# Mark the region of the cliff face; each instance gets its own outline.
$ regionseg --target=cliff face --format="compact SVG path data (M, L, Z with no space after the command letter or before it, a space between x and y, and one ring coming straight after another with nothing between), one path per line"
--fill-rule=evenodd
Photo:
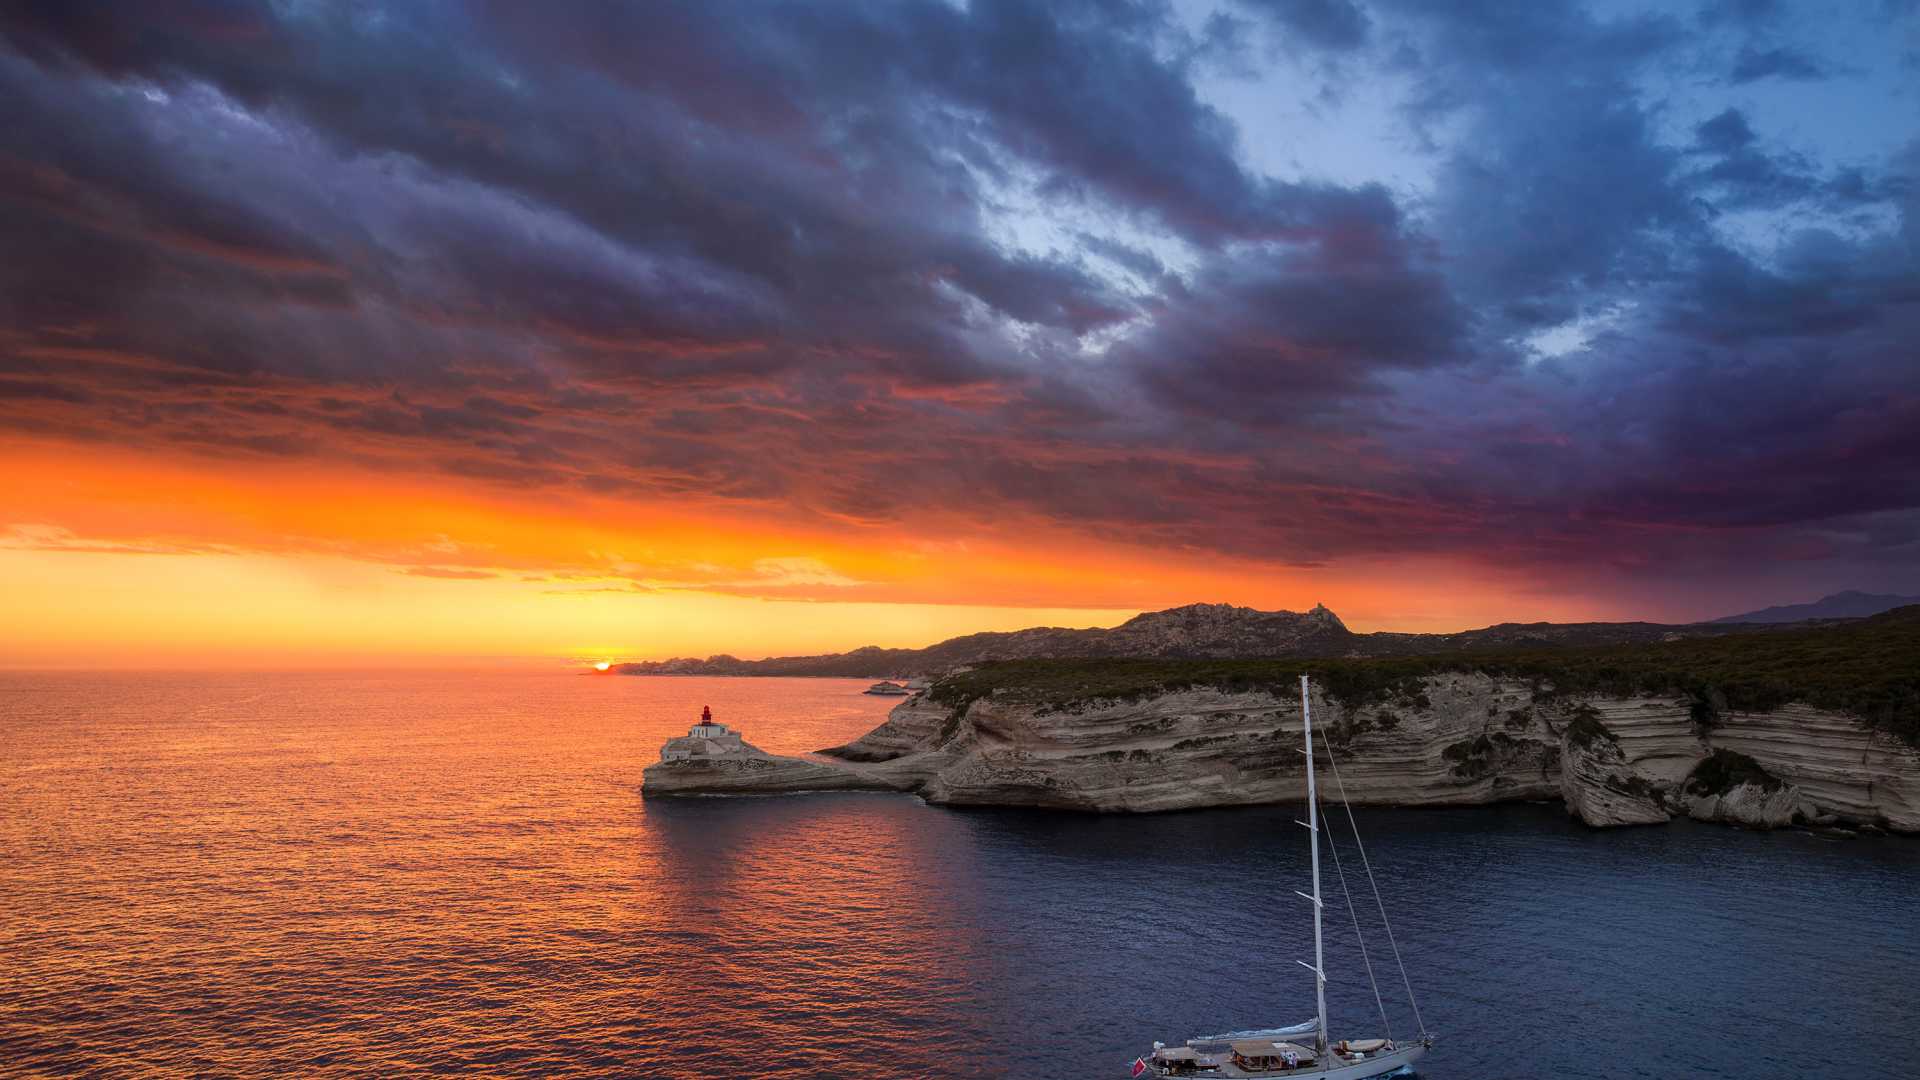
M1790 823L1857 824L1920 833L1920 608L1906 608L1853 623L1623 645L1455 653L1392 659L1329 658L1307 664L1276 658L1029 660L957 670L896 708L886 723L856 741L790 767L758 764L717 771L706 787L699 773L664 764L648 771L650 793L775 790L855 784L914 791L937 803L1042 806L1098 811L1143 811L1299 800L1305 787L1296 678L1310 670L1318 694L1315 731L1336 752L1325 790L1365 804L1428 805L1556 798L1591 825L1654 824L1675 815L1761 827ZM1183 609L1130 623L1132 640L1112 646L1131 655L1151 642L1182 651L1253 648L1238 632L1258 613L1229 609ZM1346 631L1328 612L1281 618L1261 634L1293 632L1328 643Z
M1058 712L983 698L965 709L942 752L950 760L929 773L923 792L930 802L1041 805L1093 810L1145 811L1296 800L1305 795L1299 704L1267 693L1193 689L1130 702L1099 702ZM1343 788L1353 802L1409 805L1467 803L1550 796L1557 790L1558 766L1539 718L1487 728L1488 709L1519 708L1527 691L1500 687L1485 678L1436 679L1424 696L1349 713L1316 698L1317 732L1338 752L1342 775L1324 778L1329 794Z
M1658 823L1676 814L1762 827L1794 822L1869 824L1898 831L1920 832L1920 753L1841 715L1799 706L1762 714L1729 713L1705 729L1695 724L1687 701L1662 698L1556 698L1536 701L1529 683L1464 673L1430 676L1392 699L1354 709L1316 695L1315 730L1336 752L1339 776L1322 768L1323 791L1362 804L1441 805L1558 798L1580 819L1597 826ZM954 710L918 695L897 706L886 723L854 742L824 752L944 804L1044 806L1097 811L1150 811L1299 800L1305 794L1299 701L1267 692L1194 688L1126 701L1090 701L1062 708L983 697ZM1728 755L1748 761L1746 774L1708 777L1705 765Z
M1590 714L1575 717L1561 737L1560 750L1562 773L1561 794L1570 813L1592 826L1608 826L1665 823L1671 816L1657 786L1630 764L1618 740Z

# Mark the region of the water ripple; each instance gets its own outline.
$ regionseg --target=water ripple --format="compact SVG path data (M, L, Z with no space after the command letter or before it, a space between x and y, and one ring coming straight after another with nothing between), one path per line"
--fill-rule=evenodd
M1117 1077L1149 1039L1298 1020L1312 999L1294 959L1312 951L1296 888L1307 872L1291 807L1124 818L926 808L910 798L864 795L642 803L639 770L705 704L782 753L833 745L867 728L887 705L838 680L705 680L392 674L0 677L0 1074L357 1075L428 1071L531 1076ZM1697 826L1594 833L1571 825L1557 807L1512 807L1453 812L1361 812L1429 1024L1445 1036L1427 1077L1719 1077L1774 1075L1786 1047L1799 1077L1911 1074L1902 1045L1920 978L1912 905L1920 879L1920 843L1757 834ZM1330 1006L1355 1035L1379 1027L1337 899L1330 928ZM1839 1032L1849 1037L1843 1064L1813 1052ZM1389 1016L1401 1035L1413 1026L1402 1003Z

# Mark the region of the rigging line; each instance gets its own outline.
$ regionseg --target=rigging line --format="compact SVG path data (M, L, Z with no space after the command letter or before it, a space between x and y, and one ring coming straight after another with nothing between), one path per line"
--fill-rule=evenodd
M1363 961L1382 1021L1386 1039L1392 1040L1391 1027L1373 970L1351 893L1345 878L1341 860L1330 829L1328 832L1328 848L1333 854L1337 875L1352 920Z
M1412 986L1390 925L1378 887L1365 851L1335 758L1330 744L1327 749L1327 755L1363 864L1379 910L1394 959L1399 969L1420 1034L1425 1037L1427 1032L1417 1006Z

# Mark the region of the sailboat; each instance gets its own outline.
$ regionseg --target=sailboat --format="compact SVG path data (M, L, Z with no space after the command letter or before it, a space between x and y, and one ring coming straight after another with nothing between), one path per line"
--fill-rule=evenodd
M1407 1071L1432 1046L1433 1038L1424 1028L1376 886L1372 890L1420 1032L1413 1041L1395 1042L1349 892L1347 900L1366 970L1380 1012L1381 1036L1330 1042L1327 1017L1320 854L1321 817L1318 810L1309 678L1300 676L1305 749L1307 820L1299 823L1311 833L1312 894L1295 891L1312 905L1315 955L1313 964L1295 961L1314 974L1318 1009L1316 1019L1291 1026L1196 1037L1177 1047L1155 1042L1151 1052L1133 1061L1132 1076L1249 1078L1298 1077L1325 1080L1363 1080ZM1369 883L1375 882L1349 805L1347 814ZM1344 790L1329 745L1328 760L1345 804ZM1331 848L1344 893L1346 889L1337 847Z

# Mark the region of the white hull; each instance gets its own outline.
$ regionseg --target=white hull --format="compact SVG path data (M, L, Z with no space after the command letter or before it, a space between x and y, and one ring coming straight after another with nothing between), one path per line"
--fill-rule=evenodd
M1227 1060L1218 1066L1194 1072L1177 1074L1150 1069L1148 1075L1154 1076L1213 1077L1235 1080L1242 1078L1298 1078L1302 1080L1365 1080L1376 1077L1383 1077L1410 1066L1424 1055L1425 1047L1418 1044L1366 1056L1366 1060L1355 1062L1328 1062L1326 1068L1307 1066L1291 1069L1256 1071L1244 1070Z

